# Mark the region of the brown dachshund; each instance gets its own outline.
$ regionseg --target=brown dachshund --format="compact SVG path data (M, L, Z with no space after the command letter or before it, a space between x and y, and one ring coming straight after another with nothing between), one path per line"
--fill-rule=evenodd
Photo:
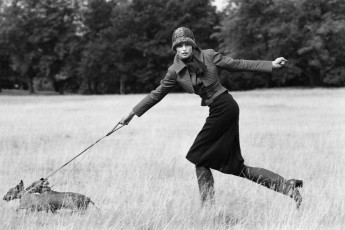
M8 201L16 199L20 199L20 204L18 209L24 209L32 211L50 211L54 213L56 210L63 209L70 209L74 211L86 211L90 203L95 206L94 202L92 202L90 198L84 195L76 193L70 192L57 192L50 189L52 188L48 186L48 181L43 179L43 178L33 183L28 188L24 189L24 184L21 179L20 183L13 188L11 188L3 198L3 200Z

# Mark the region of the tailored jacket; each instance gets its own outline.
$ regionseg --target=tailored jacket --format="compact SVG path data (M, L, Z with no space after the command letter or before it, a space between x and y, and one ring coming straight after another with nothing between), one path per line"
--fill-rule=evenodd
M213 49L201 50L196 47L196 58L205 65L207 70L199 77L205 88L206 95L199 95L202 97L202 101L201 105L205 106L211 104L218 95L226 91L226 90L220 83L218 72L218 69L224 69L230 71L245 71L268 72L272 72L272 61L266 61L238 60L225 56L215 51ZM187 68L187 65L180 60L177 55L175 55L174 62L169 68L165 76L161 81L159 86L154 90L153 90L145 97L133 108L133 112L139 117L165 97L178 83L187 93L195 93L192 83L190 74Z

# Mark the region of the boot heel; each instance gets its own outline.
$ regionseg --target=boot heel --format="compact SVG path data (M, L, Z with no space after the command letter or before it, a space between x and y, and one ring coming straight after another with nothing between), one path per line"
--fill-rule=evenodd
M291 179L287 181L286 184L288 186L292 188L293 189L298 188L302 188L303 186L303 181L301 180Z
M298 188L302 188L303 186L303 181L301 180L296 180L295 183L295 187Z
M293 198L296 203L297 210L301 205L302 201L302 197L300 193L299 192L298 188L302 188L303 186L303 182L304 181L300 180L291 179L286 182L286 186L283 192L283 194L288 195L292 198Z

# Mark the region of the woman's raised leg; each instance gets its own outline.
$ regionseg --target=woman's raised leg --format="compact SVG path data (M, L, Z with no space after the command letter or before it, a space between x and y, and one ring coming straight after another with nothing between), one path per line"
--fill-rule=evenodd
M299 192L298 188L300 188L304 185L302 180L297 180L293 179L289 180L284 179L283 177L275 173L270 171L263 168L250 167L245 165L242 171L239 176L250 180L261 185L278 192L288 196L294 199L298 208L301 206L302 198Z

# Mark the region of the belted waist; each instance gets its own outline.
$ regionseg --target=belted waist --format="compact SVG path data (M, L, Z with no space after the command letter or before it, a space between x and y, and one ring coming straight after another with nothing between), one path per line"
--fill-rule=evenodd
M199 96L202 98L201 106L209 106L218 96L227 91L227 89L222 86L219 81L217 81L215 82L209 86L204 88L200 94Z

